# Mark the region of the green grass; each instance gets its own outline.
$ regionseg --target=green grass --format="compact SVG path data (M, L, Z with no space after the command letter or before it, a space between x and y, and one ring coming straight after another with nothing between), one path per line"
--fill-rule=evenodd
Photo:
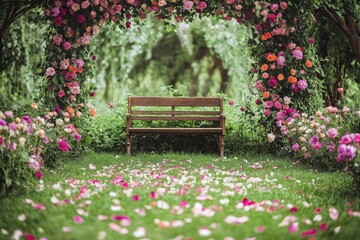
M360 217L349 215L347 210L360 211L360 199L351 184L351 178L344 173L337 172L329 173L319 173L307 167L296 164L288 159L281 159L270 156L240 156L221 159L213 155L183 155L179 154L155 155L118 156L106 153L85 155L54 170L44 172L42 191L37 191L41 184L32 191L0 200L0 229L9 233L7 236L0 232L0 239L10 239L15 230L34 235L38 239L42 237L53 239L136 239L133 233L139 227L146 228L146 236L142 239L223 239L228 236L238 240L254 237L258 239L310 239L300 236L303 231L316 229L317 233L313 236L317 239L356 239L360 234ZM299 227L298 232L288 233L289 225L278 226L289 215L295 216ZM247 216L249 221L239 224L230 224L223 221L230 215L237 217ZM110 219L115 215L128 217L132 220L130 226L122 226L120 221ZM25 202L26 198L45 206L46 210L38 210ZM254 201L254 205L245 208L238 205L245 198ZM339 216L335 221L329 217L329 211L332 207L338 210ZM112 183L116 175L124 181L119 184L128 183L128 188ZM210 235L205 237L198 234L201 227L210 230ZM129 233L123 235L112 229L115 225ZM77 215L82 217L83 223L76 223L72 218ZM321 232L319 227L323 222L328 228ZM86 187L86 194L80 197L80 189ZM181 201L185 201L189 204L183 208L179 206ZM98 180L99 185L90 184L88 180ZM64 233L63 227L70 227L72 232ZM120 206L121 210L113 211L111 206ZM27 216L23 222L18 219L21 214ZM105 220L98 220L99 214L109 218ZM256 231L259 226L265 227L265 232ZM321 213L314 213L315 208L321 208ZM150 197L151 192L157 193L155 198ZM134 195L140 196L138 201L133 200ZM61 201L57 204L52 203L51 199ZM180 223L184 226L171 226L175 223ZM94 165L96 169L89 169L89 164ZM340 227L340 232L336 234L334 230ZM145 212L145 216L139 215L139 211ZM318 220L321 216L320 222L313 219L317 215ZM199 197L208 199L202 201ZM63 203L66 198L69 203ZM308 225L305 221L312 221ZM58 188L54 189L56 183Z

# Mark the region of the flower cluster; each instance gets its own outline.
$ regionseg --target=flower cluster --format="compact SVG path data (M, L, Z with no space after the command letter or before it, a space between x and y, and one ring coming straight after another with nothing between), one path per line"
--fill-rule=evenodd
M360 133L354 133L352 134L346 134L342 136L339 142L339 146L337 150L338 152L337 158L338 162L349 161L353 161L357 154L357 149L359 149L360 147Z
M20 167L25 165L21 163L27 163L28 168L35 172L35 176L39 179L42 177L41 171L43 160L42 153L51 148L56 148L63 151L69 151L69 147L68 143L82 140L78 130L70 121L70 117L68 112L57 113L56 111L49 111L42 117L39 116L33 117L26 115L19 117L14 116L12 111L0 112L0 155L2 160L6 162L13 162L3 167L9 175L16 169L8 169L12 166ZM58 154L56 151L51 154ZM4 176L5 178L9 178L9 176Z

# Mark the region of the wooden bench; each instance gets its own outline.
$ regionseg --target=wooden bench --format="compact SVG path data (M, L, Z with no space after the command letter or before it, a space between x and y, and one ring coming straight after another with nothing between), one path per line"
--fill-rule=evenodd
M219 97L218 98L202 97L128 97L128 111L126 121L126 136L127 154L131 156L131 135L139 133L144 134L148 133L187 134L209 134L218 135L219 153L220 157L224 157L224 146L225 124L225 116L223 112L223 99ZM217 122L218 127L176 128L140 128L132 125L134 121L152 121L150 120L171 121L208 121ZM153 110L155 107L161 110ZM202 108L203 110L198 110Z

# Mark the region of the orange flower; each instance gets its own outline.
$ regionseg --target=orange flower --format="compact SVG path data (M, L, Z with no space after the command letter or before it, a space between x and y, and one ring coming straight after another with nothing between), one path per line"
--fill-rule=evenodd
M266 99L270 97L270 93L267 91L263 93L263 98Z
M95 108L91 108L89 113L91 117L94 117L96 114L96 109Z
M77 70L73 65L69 65L68 69L70 73L71 72L76 73L76 69Z
M262 35L261 38L262 42L263 41L267 40L266 36L264 35Z
M265 33L265 37L268 39L272 38L272 36L270 32L266 32L268 33Z
M305 66L308 68L311 68L313 65L311 61L310 60L306 60L305 62Z
M77 72L82 73L83 72L83 68L79 68L78 67Z
M263 71L263 72L268 70L268 65L267 64L263 64L261 67L261 71Z
M295 75L296 74L296 70L292 69L291 69L290 73L292 74L290 75Z
M288 78L288 82L291 83L295 84L296 82L297 84L297 78L292 76L289 76Z
M69 114L73 114L75 112L73 108L71 107L67 107L66 110Z
M267 56L267 60L271 62L277 61L277 56L272 54L270 54Z
M280 81L284 80L284 75L282 74L278 74L277 79Z

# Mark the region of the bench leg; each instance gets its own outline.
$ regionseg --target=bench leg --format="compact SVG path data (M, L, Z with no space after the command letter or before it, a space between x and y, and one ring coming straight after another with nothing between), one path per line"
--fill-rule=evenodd
M127 135L126 138L127 154L130 155L131 155L131 136L129 135Z
M219 148L219 154L222 159L224 156L224 135L220 135L219 138L218 142Z

